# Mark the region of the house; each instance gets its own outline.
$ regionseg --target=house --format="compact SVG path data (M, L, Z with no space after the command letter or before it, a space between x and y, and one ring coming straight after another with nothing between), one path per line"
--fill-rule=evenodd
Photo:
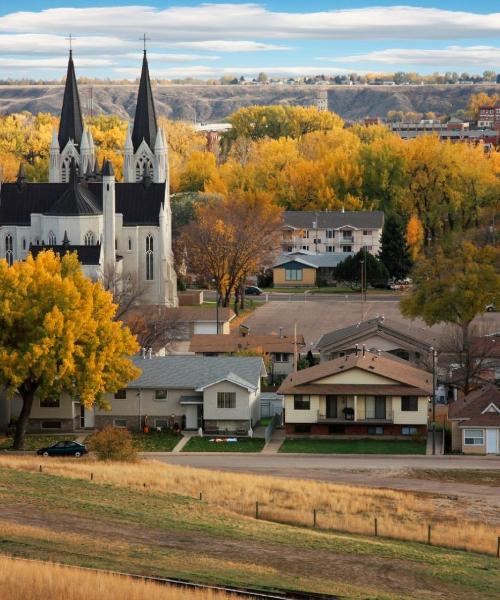
M432 374L416 368L404 360L370 351L360 351L290 374L277 391L285 396L285 421L287 434L334 434L365 437L375 435L395 437L417 435L426 436L429 398L432 392Z
M272 267L273 275L273 287L288 287L292 288L301 287L312 287L331 284L335 282L334 268L348 256L352 256L352 253L337 253L315 254L305 251L296 251L279 257Z
M214 335L207 334L203 335L194 335L191 339L189 350L199 356L215 356L228 355L248 351L259 351L268 356L270 363L268 367L270 383L274 383L295 370L295 354L299 355L300 348L305 348L304 335L266 334L254 334L249 332L248 334Z
M448 418L451 424L452 436L452 451L467 454L500 454L500 389L492 383L486 383L481 387L468 394L462 399L457 400L449 405Z
M134 357L133 361L142 371L140 376L125 388L104 398L110 404L110 411L102 408L85 409L78 401L64 393L61 397L47 399L35 398L29 425L29 432L40 432L73 431L77 429L111 426L138 430L144 427L171 427L176 424L183 428L196 430L200 427L209 432L219 431L245 434L260 420L260 380L267 375L263 360L258 357L221 357L167 356L163 357ZM21 407L19 397L12 400L12 416L18 415Z
M384 213L380 211L284 211L283 218L281 248L284 253L300 250L311 251L315 253L356 253L363 248L375 255L379 254L380 246L380 240L384 223Z
M356 352L356 348L360 349L363 345L369 350L380 350L404 359L417 366L428 364L431 359L432 345L428 332L422 331L414 327L410 330L408 326L385 320L384 316L379 316L375 318L353 324L347 327L324 334L316 344L316 349L320 355L320 363L341 357L347 354L352 354Z

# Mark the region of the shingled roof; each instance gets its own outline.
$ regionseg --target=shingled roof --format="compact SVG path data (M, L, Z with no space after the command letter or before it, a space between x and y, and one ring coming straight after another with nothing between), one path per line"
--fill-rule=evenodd
M448 418L459 422L459 427L484 426L500 427L500 391L496 385L488 383L470 393L461 400L457 400L449 405L448 412Z
M294 340L294 336L280 336L276 334L250 334L246 336L236 335L227 335L197 334L192 336L190 343L190 351L198 353L211 352L229 353L259 348L266 353L293 353L295 344ZM302 335L297 335L297 346L304 346L304 339Z
M336 211L284 211L283 216L284 226L288 226L297 229L334 229L351 226L356 229L382 229L384 222L384 213L381 211L352 211L348 212Z
M99 245L78 245L64 244L60 245L30 245L30 251L34 259L41 251L52 250L61 257L67 253L75 252L77 253L79 262L83 265L91 265L96 266L100 264L101 246Z
M102 214L102 210L98 206L97 200L93 193L89 190L86 184L78 183L76 181L71 183L60 197L50 208L46 213L49 215L70 216L85 215L93 215Z
M74 141L77 145L80 145L83 133L83 123L81 107L72 55L72 51L70 49L67 73L64 92L58 138L59 146L62 151L70 139Z
M132 135L132 141L135 152L138 148L144 139L152 151L153 151L157 133L157 124L155 108L149 73L146 51L144 52L141 75L133 128Z

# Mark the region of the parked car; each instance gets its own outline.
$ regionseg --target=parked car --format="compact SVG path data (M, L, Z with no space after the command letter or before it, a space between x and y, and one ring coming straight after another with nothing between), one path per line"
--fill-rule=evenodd
M392 289L391 285L393 285L386 281L377 281L373 283L372 282L372 287L376 289L383 289L388 290Z
M37 450L37 455L48 456L70 456L79 457L89 452L88 451L85 445L75 441L69 441L60 441L50 446L41 448Z
M495 303L491 303L486 306L486 311L489 312L495 312L497 311Z
M245 295L258 295L256 296L263 294L263 291L257 286L249 286L245 287Z

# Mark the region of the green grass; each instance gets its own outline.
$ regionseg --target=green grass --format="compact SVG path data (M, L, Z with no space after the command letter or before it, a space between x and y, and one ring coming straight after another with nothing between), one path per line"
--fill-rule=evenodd
M214 436L212 437L192 437L187 443L182 450L186 452L261 452L265 444L265 440L261 438L238 438L238 441L234 443L228 442L210 442L210 439L215 439L219 436Z
M0 473L0 502L4 509L0 518L2 529L0 552L4 554L124 572L190 579L202 582L272 589L285 588L336 594L344 599L369 600L421 600L435 596L438 589L440 599L497 600L500 587L499 561L495 557L429 546L424 544L338 533L257 521L188 497L145 489L133 489L41 473L1 468Z
M61 440L75 440L77 436L73 434L59 434L55 435L26 435L24 449L30 451L38 450L38 448L50 446ZM8 438L3 438L0 442L0 449L12 449L13 437Z
M411 440L398 440L364 439L355 440L343 439L320 439L298 438L288 438L283 443L278 452L289 453L323 453L327 454L331 453L346 454L425 454L426 446L426 442L419 442Z
M159 452L163 451L168 452L173 450L182 437L182 435L171 433L160 433L152 432L147 434L141 433L133 433L133 444L139 451L146 452Z
M271 422L272 421L272 417L265 417L261 418L258 425L263 427L267 427Z

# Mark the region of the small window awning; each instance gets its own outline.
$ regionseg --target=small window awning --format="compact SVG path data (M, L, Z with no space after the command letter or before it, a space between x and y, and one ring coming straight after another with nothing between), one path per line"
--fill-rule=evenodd
M184 405L202 405L203 403L203 397L201 396L181 396L179 400L179 404Z

